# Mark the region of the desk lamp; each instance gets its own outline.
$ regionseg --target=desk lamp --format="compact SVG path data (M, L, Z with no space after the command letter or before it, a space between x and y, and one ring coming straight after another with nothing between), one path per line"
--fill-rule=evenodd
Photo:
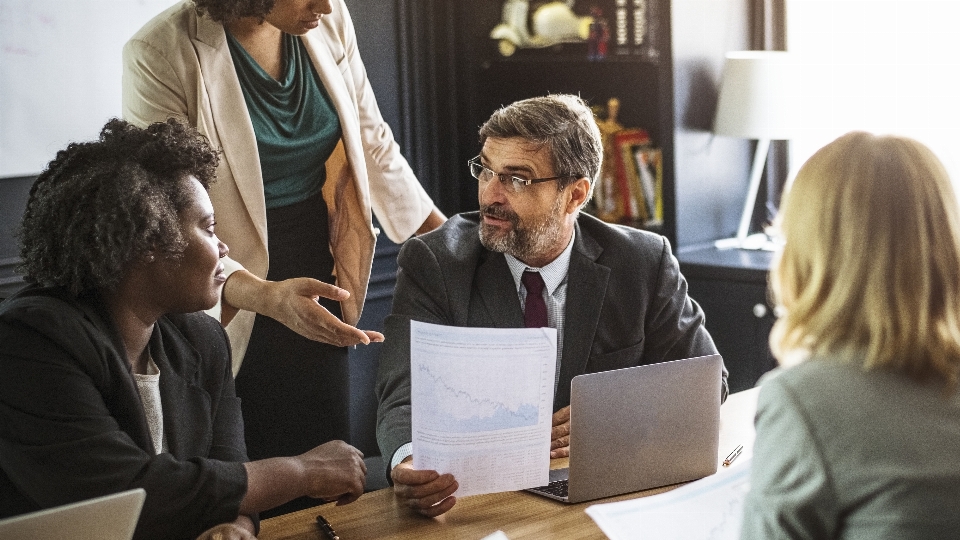
M736 236L716 241L715 246L720 249L736 248L749 249L772 249L772 242L763 234L748 236L750 226L770 141L788 139L798 127L798 102L797 98L798 80L794 63L789 53L780 51L740 51L727 53L714 125L714 132L718 135L757 140L747 195Z

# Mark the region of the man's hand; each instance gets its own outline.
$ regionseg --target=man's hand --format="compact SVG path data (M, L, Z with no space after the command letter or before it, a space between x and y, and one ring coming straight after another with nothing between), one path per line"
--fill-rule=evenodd
M569 405L552 414L551 448L550 457L555 458L569 457L570 427L570 407Z
M305 469L304 474L307 483L305 492L307 496L331 501L336 500L338 506L355 501L363 494L366 472L366 466L361 452L343 441L335 440L319 446L297 457Z
M242 308L273 318L299 334L309 339L338 346L347 346L383 341L383 336L380 332L360 330L343 322L317 302L320 297L341 301L349 298L350 292L333 285L309 278L293 278L278 282L262 280L245 270L238 270L230 275L224 287L223 296L224 301L222 322L226 324L232 316L226 315Z
M440 475L436 471L413 469L412 462L406 460L399 464L392 470L391 475L394 485L394 493L402 504L428 517L436 517L450 510L456 502L456 498L452 495L460 486L451 474Z

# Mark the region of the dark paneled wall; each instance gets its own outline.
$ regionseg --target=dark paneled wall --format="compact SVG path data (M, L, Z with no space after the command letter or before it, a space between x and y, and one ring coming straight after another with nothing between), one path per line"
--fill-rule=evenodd
M393 0L346 0L356 29L358 47L382 114L407 156L411 143L401 120L402 103L397 11L397 2ZM376 406L377 402L374 386L378 363L378 353L383 344L373 344L369 346L358 346L350 351L351 443L368 456L380 455L375 436ZM358 328L382 331L384 319L391 309L396 272L396 255L400 247L381 234L378 239L373 270L365 307Z
M33 175L25 177L14 177L0 178L0 299L6 298L22 285L22 279L14 270L19 263L19 249L16 237L16 231L19 226L29 193L30 188L35 178Z
M401 126L399 83L400 79L399 68L398 37L396 0L345 0L353 20L356 31L358 47L367 69L367 74L384 118L394 131L395 137L403 144L402 132L397 129Z

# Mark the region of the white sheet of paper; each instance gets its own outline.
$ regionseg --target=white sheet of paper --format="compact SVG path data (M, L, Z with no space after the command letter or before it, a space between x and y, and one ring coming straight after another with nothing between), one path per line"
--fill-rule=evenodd
M730 468L723 467L715 474L665 493L631 500L590 506L585 510L610 540L627 540L669 538L675 540L733 540L739 538L745 497L749 490L750 459L740 458Z
M525 329L500 329L452 327L411 321L411 388L413 468L453 474L459 484L457 497L516 490L545 485L549 482L549 451L556 364L556 330L551 328Z

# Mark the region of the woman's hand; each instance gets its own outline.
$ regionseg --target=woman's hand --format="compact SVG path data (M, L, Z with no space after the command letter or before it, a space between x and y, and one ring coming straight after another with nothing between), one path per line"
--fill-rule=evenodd
M359 498L363 493L366 474L366 468L361 451L344 442L339 440L326 443L298 456L293 457L271 458L245 463L247 474L247 492L240 506L241 513L245 514L262 511L279 505L298 497L307 496L328 501L337 501L338 506L349 503Z
M294 278L278 282L265 281L245 270L238 270L230 275L223 289L223 324L228 323L236 309L243 309L271 317L308 339L338 346L346 346L383 341L384 337L378 332L360 330L343 322L317 302L320 297L341 301L349 298L350 292L333 285L309 278Z
M441 226L447 219L445 215L438 209L434 205L434 208L417 231L415 235L420 235L433 230Z
M336 500L338 505L347 504L356 500L363 494L366 474L366 468L362 452L342 441L335 440L316 447L298 457L305 469L306 495L315 498L331 501Z
M245 516L240 516L236 521L217 525L203 532L196 540L256 540L256 538L248 527L252 527L252 522Z
M340 346L347 346L384 341L384 336L378 332L360 330L343 322L318 303L319 297L340 301L349 298L350 292L333 285L309 278L294 278L278 282L266 282L271 307L268 312L262 313L275 319L299 334L312 340Z

